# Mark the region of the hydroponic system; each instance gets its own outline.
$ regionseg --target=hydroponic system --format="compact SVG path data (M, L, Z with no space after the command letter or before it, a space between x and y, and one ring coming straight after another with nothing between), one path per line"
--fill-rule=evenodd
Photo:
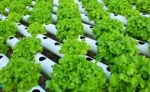
M150 0L0 0L0 92L150 92L150 16Z

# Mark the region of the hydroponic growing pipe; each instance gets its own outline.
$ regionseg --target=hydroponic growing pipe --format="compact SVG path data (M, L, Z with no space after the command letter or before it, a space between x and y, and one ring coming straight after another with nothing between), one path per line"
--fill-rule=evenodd
M59 52L61 48L60 42L59 44L58 42L47 37L43 35L39 34L37 37L41 40L42 46L44 47L55 54L60 57L61 57L65 56ZM51 73L52 69L52 65L56 64L54 62L43 55L39 53L38 52L35 56L35 59L36 63L37 63L41 65L42 71L48 75ZM97 63L97 64L100 68L101 66L107 76L107 79L109 79L111 74L108 70L108 66L100 62ZM15 37L9 37L8 41L7 39L7 43L11 48L12 46L12 49L19 40ZM90 57L86 56L86 58L88 61L95 62L95 60Z
M8 64L9 60L7 56L3 54L0 54L0 70Z
M0 54L0 69L4 68L9 62L9 61L8 57L3 54ZM27 92L38 92L36 91L41 92L46 92L44 89L39 86L37 86L33 87L30 91ZM0 84L0 86L1 86L1 85Z
M41 41L43 47L47 49L55 54L60 57L61 57L65 56L59 52L61 48L61 43L58 42L52 39L41 34L39 34L38 37ZM100 62L97 63L97 64L100 68L101 66L107 76L107 79L111 78L110 77L110 72L107 70L108 66ZM95 61L95 60L87 56L86 56L88 61L96 62Z
M37 53L34 58L35 59L35 63L40 64L42 71L49 76L50 72L52 71L52 67L55 63L55 62L49 59L45 56L39 53ZM6 44L12 48L16 46L15 45L18 43L16 42L20 42L18 41L20 40L15 37L12 36L8 38L6 43L8 43Z

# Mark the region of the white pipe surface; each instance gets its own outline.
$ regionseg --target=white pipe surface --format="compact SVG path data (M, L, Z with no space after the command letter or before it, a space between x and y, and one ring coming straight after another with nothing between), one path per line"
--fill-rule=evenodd
M49 25L44 24L43 27L45 27L45 28L48 33L52 33L51 34L56 36L57 30L55 25L53 24L47 24Z
M40 64L42 71L49 76L50 76L50 74L52 71L53 67L52 67L55 64L54 61L53 61L49 59L46 56L42 55L42 54L38 53L35 55L34 59L35 59L35 63L37 63ZM19 42L19 39L16 38L16 37L14 37L12 38L12 37L10 37L7 39L7 45L10 46L12 48L15 47L16 44L17 44L17 42ZM11 39L10 38L11 38Z
M27 14L23 16L22 19L24 22L27 22L28 18L29 20L30 15ZM52 20L53 22L57 22L57 15L53 14L52 15Z
M39 53L38 52L35 56L35 61L37 62L34 62L40 64L41 67L43 72L49 76L50 76L51 71L52 72L54 64L57 64L55 62L49 59L45 56Z
M8 63L9 61L8 57L3 54L0 54L0 70L5 67Z
M123 25L127 25L127 21L126 17L119 15L117 15L117 16L112 13L110 13L110 18L112 19L116 19L122 22L123 23L125 24Z
M46 92L43 88L38 85L38 86L33 87L30 91L26 91L29 92Z
M34 9L32 7L28 6L26 6L26 10L27 8L30 12Z
M9 13L9 10L7 6L4 11L6 12L4 13Z
M52 39L41 34L40 34L36 37L39 38L41 41L42 46L55 54L60 57L61 57L65 56L63 54L59 54L61 53L59 52L61 48L61 44L58 42Z
M93 27L94 26L82 23L84 30L85 33L90 35L91 36L95 37L94 36L94 35L92 31Z
M15 38L17 37L12 36L7 39L6 44L12 48L16 46L15 45L19 42L19 39Z
M83 36L80 35L78 39L80 41L85 40L86 43L91 47L91 51L95 53L97 53L97 46L96 45L97 41L94 40L87 37Z
M108 66L100 62L97 62L97 65L102 68L107 77L108 81L110 77L111 76L111 72L108 70ZM95 59L92 58L88 56L86 56L86 58L87 60L92 62L95 63L96 62Z
M54 0L53 3L54 6L58 7L59 5L59 0Z
M83 22L91 25L95 25L94 21L90 21L86 14L81 14L81 18Z
M140 51L140 53L145 55L149 57L150 57L150 52L148 48L149 48L149 44L141 41L138 41L138 48Z
M2 14L0 14L0 20L5 20L7 17Z
M16 25L19 32L20 33L25 36L27 37L31 37L31 33L27 32L27 27L19 23L16 24Z
M32 4L33 7L36 3L36 1L33 1L31 2Z
M38 35L38 38L41 39L42 43L43 46L47 49L55 54L60 57L64 57L64 55L59 52L61 48L61 45L60 44L56 46L55 42L56 43L58 43L58 42L54 40L43 35ZM104 64L103 64L100 62L96 64L100 67L102 67L103 70L104 68L104 73L105 71L108 78L110 77L110 73L107 69L108 66ZM46 39L42 39L45 37L46 37ZM86 40L88 40L87 37ZM87 55L86 57L88 57ZM93 62L96 60L92 59L95 60ZM90 61L90 60L89 59L89 61Z

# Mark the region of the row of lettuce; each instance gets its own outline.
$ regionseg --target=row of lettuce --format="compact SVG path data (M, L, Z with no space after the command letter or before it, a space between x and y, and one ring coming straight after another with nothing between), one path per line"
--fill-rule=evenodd
M46 33L45 29L42 26L42 24L51 23L52 0L36 0L36 5L33 6L33 10L29 12L26 8L26 6L32 6L31 1L33 0L12 0L14 1L6 0L2 0L0 3L1 3L0 10L1 13L5 15L8 15L8 19L3 21L0 20L0 53L4 53L6 54L10 52L10 50L8 50L8 46L6 45L6 41L8 38L13 39L13 38L14 37L9 37L14 35L15 36L18 30L16 24L18 22L21 20L24 14L29 14L31 15L28 21L29 25L30 24L27 30L29 32L32 34L32 37L25 38L27 37L20 38L20 40L12 50L12 54L11 54L9 62L6 67L2 68L0 71L0 83L2 86L2 90L6 92L26 92L30 90L33 87L38 85L40 80L41 74L41 70L40 65L35 63L34 56L35 54L39 52L40 53L44 50L42 49L40 40L36 38L36 34L39 33ZM8 14L5 13L7 12L3 12L6 6L9 10ZM18 26L20 25L19 23Z
M138 14L138 11L143 13L150 14L150 0L103 0L104 3L105 3L106 6L108 6L110 12L115 12L116 13L122 14L127 16L135 15ZM136 6L136 10L134 10L135 13L133 13L133 10L132 10L133 6ZM136 10L138 10L137 12ZM129 14L129 15L128 15Z
M57 36L59 40L64 42L60 51L62 53L66 56L59 60L59 64L54 65L53 71L50 75L52 79L46 82L46 88L49 90L58 92L75 91L93 91L100 92L108 90L111 92L116 92L120 91L127 92L131 92L138 91L145 92L150 89L149 85L150 79L150 64L149 59L143 56L139 55L139 52L137 48L137 42L127 35L130 35L140 40L148 41L148 38L150 19L142 16L137 16L129 17L127 26L126 33L124 33L123 26L124 26L121 22L117 20L113 20L109 18L109 13L103 9L103 5L96 0L80 0L88 13L89 18L95 21L96 25L93 30L95 37L98 41L98 46L97 61L102 60L109 65L109 68L112 74L109 82L106 82L106 76L101 68L96 65L96 63L89 62L85 57L86 53L91 48L83 41L81 42L77 41L77 36L83 34L83 28L79 11L77 5L71 0L61 0L58 9L58 21L56 26L58 31ZM34 63L34 55L38 52L42 52L42 48L39 40L34 36L38 33L44 34L45 30L41 27L43 23L50 23L51 20L46 19L50 15L41 15L44 17L35 17L41 14L42 9L38 9L35 4L33 10L29 13L34 16L28 19L28 23L31 24L27 30L34 35L33 37L27 38L22 38L13 49L13 52L11 56L10 63L4 68L0 72L0 82L3 86L3 90L7 92L11 92L15 91L20 92L25 92L33 87L37 85L40 78L40 69L39 65ZM0 43L3 46L1 50L2 52L6 52L8 50L2 51L6 47L5 43L6 39L17 31L14 22L8 21L0 21L0 30L1 39L5 39ZM40 4L38 5L44 8L46 4L50 4L49 2L44 4ZM39 2L44 3L43 0L39 0ZM38 14L34 13L34 9Z
M140 15L135 13L138 11L132 9L132 7L127 9L123 8L122 9L119 8L123 7L127 7L126 2L128 3L127 0L105 0L109 2L110 6L109 6L107 11L104 10L103 5L96 0L80 0L85 8L87 12L90 19L95 21L96 25L93 29L93 34L94 32L95 37L98 41L98 47L97 45L98 52L96 57L98 61L100 60L109 66L109 69L111 73L111 75L110 79L108 83L109 84L105 83L105 86L108 86L108 91L113 92L137 92L135 91L142 92L147 92L150 88L150 83L149 85L150 77L150 61L147 57L140 55L139 51L137 47L138 42L131 37L133 37L137 39L147 41L148 43L149 38L148 38L150 27L150 18L146 17L138 16ZM124 24L117 20L111 19L109 18L108 14L108 10L109 11L117 13L125 16L128 17L128 23L126 26L126 30L123 29ZM130 13L125 12L130 10ZM118 10L116 9L121 9L121 12ZM98 13L102 11L102 14ZM131 14L132 15L127 15L127 14Z
M73 0L60 0L59 3L57 15L58 16L58 20L56 26L58 32L57 33L56 37L61 41L64 43L61 48L60 53L64 54L64 57L59 60L59 64L54 65L53 70L53 71L50 75L52 79L46 82L46 88L50 89L51 91L58 92L64 92L71 91L69 92L78 91L87 91L91 92L92 91L96 91L100 92L105 90L105 86L104 85L106 82L106 76L102 69L97 66L96 63L89 62L86 58L86 55L87 51L91 48L85 43L87 42L83 41L80 42L77 40L79 35L81 35L84 33L83 30L82 22L81 18L80 13L78 10L78 7Z

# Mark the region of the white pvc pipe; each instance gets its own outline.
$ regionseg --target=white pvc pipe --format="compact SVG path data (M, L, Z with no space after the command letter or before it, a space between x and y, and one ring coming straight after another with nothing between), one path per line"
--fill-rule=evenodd
M61 46L59 45L56 46L55 43L59 43L58 42L54 40L43 35L38 35L38 38L41 39L42 43L43 46L47 49L55 54L60 57L64 57L64 55L59 52L61 48ZM108 66L99 62L97 65L103 68L106 73L106 74L108 77L109 79L110 73L107 69ZM45 37L46 37L46 39L42 39ZM94 59L93 63L95 61ZM86 57L88 57L87 55ZM87 40L87 39L86 38L86 40Z
M12 36L7 39L6 44L12 48L16 46L15 45L19 42L19 39L15 38L17 37Z
M20 33L25 36L27 37L31 37L31 33L27 32L27 27L21 24L17 23L16 25L19 32Z
M84 30L84 32L94 37L94 35L92 31L93 27L94 26L90 25L82 23Z
M3 54L0 54L0 70L7 65L9 61L8 57Z
M81 14L82 21L88 24L95 25L94 21L90 21L86 14Z
M80 35L78 39L80 41L85 40L86 43L91 47L91 51L95 53L97 53L97 46L96 45L97 41L94 40L87 37L83 36Z
M78 6L78 10L80 11L80 13L88 14L87 13L83 7L84 6Z
M45 27L45 28L48 33L52 33L51 34L56 36L57 30L55 25L53 24L47 24L49 25L44 24L43 27Z
M58 9L58 7L54 6L53 7L52 12L55 13L57 13Z
M110 13L110 18L112 19L116 19L122 22L123 23L125 24L123 25L127 25L127 21L126 17L119 15L116 16L112 13Z
M38 85L38 86L33 87L30 91L26 91L29 92L46 92L43 88Z
M27 22L28 18L29 20L30 15L27 14L23 16L22 20L26 22Z
M54 6L58 7L59 3L59 0L54 0L53 3Z
M58 42L52 39L41 34L40 34L36 37L39 38L41 41L42 46L55 54L60 57L61 57L65 56L63 54L59 54L61 53L59 52L61 48L61 44Z
M141 14L139 15L146 17L150 17L150 14L139 13Z
M56 64L55 62L49 59L45 56L39 53L38 52L35 56L35 61L37 62L34 62L40 64L41 67L43 72L49 76L50 76L50 72L51 73L53 69L53 65Z
M91 51L95 53L97 52L97 47L95 43L96 43L96 41L87 37L85 37L85 39L86 43L90 45L91 47ZM44 25L46 29L46 31L56 36L57 32L57 30L54 24L50 24L48 25ZM93 35L92 32L89 32L93 30L89 30L91 29L89 27L91 26L84 24L83 23L84 27L84 31L88 33ZM83 39L80 39L83 37L79 36L79 41Z
M149 49L149 44L141 41L139 41L138 46L139 51L140 49L140 53L145 55L149 57L150 57L150 53L148 47Z
M56 26L53 24L47 24L49 25L44 24L43 27L45 27L45 28L48 33L52 33L51 34L56 36L57 32ZM93 32L92 31L93 26L91 25L86 24L82 23L85 34L86 33L92 36L94 36Z
M7 6L4 11L6 12L4 13L9 13L9 10Z
M52 20L53 22L57 22L57 15L53 14L52 15Z
M32 12L33 8L29 6L26 6L26 10L27 8L30 12L31 10Z
M32 4L33 7L36 3L36 1L33 1L31 2Z
M108 70L108 66L100 62L97 62L97 65L102 68L107 77L108 81L110 77L111 76L111 72L109 71ZM92 58L88 56L86 56L86 58L87 60L92 62L95 63L96 62L95 59Z
M50 76L51 71L52 72L53 67L51 66L55 64L54 61L50 60L50 59L48 59L46 56L42 55L43 54L37 53L34 58L35 59L35 63L37 63L40 64L42 71L49 76ZM16 44L17 44L17 42L19 42L19 39L16 38L16 37L13 37L13 38L10 37L7 39L7 44L9 46L12 48L15 47ZM11 38L11 39L10 38Z
M0 20L5 20L7 17L2 14L0 14Z
M23 16L22 19L24 22L27 22L28 18L29 20L30 15L27 14ZM53 22L57 22L57 15L53 14L52 15L52 20Z

